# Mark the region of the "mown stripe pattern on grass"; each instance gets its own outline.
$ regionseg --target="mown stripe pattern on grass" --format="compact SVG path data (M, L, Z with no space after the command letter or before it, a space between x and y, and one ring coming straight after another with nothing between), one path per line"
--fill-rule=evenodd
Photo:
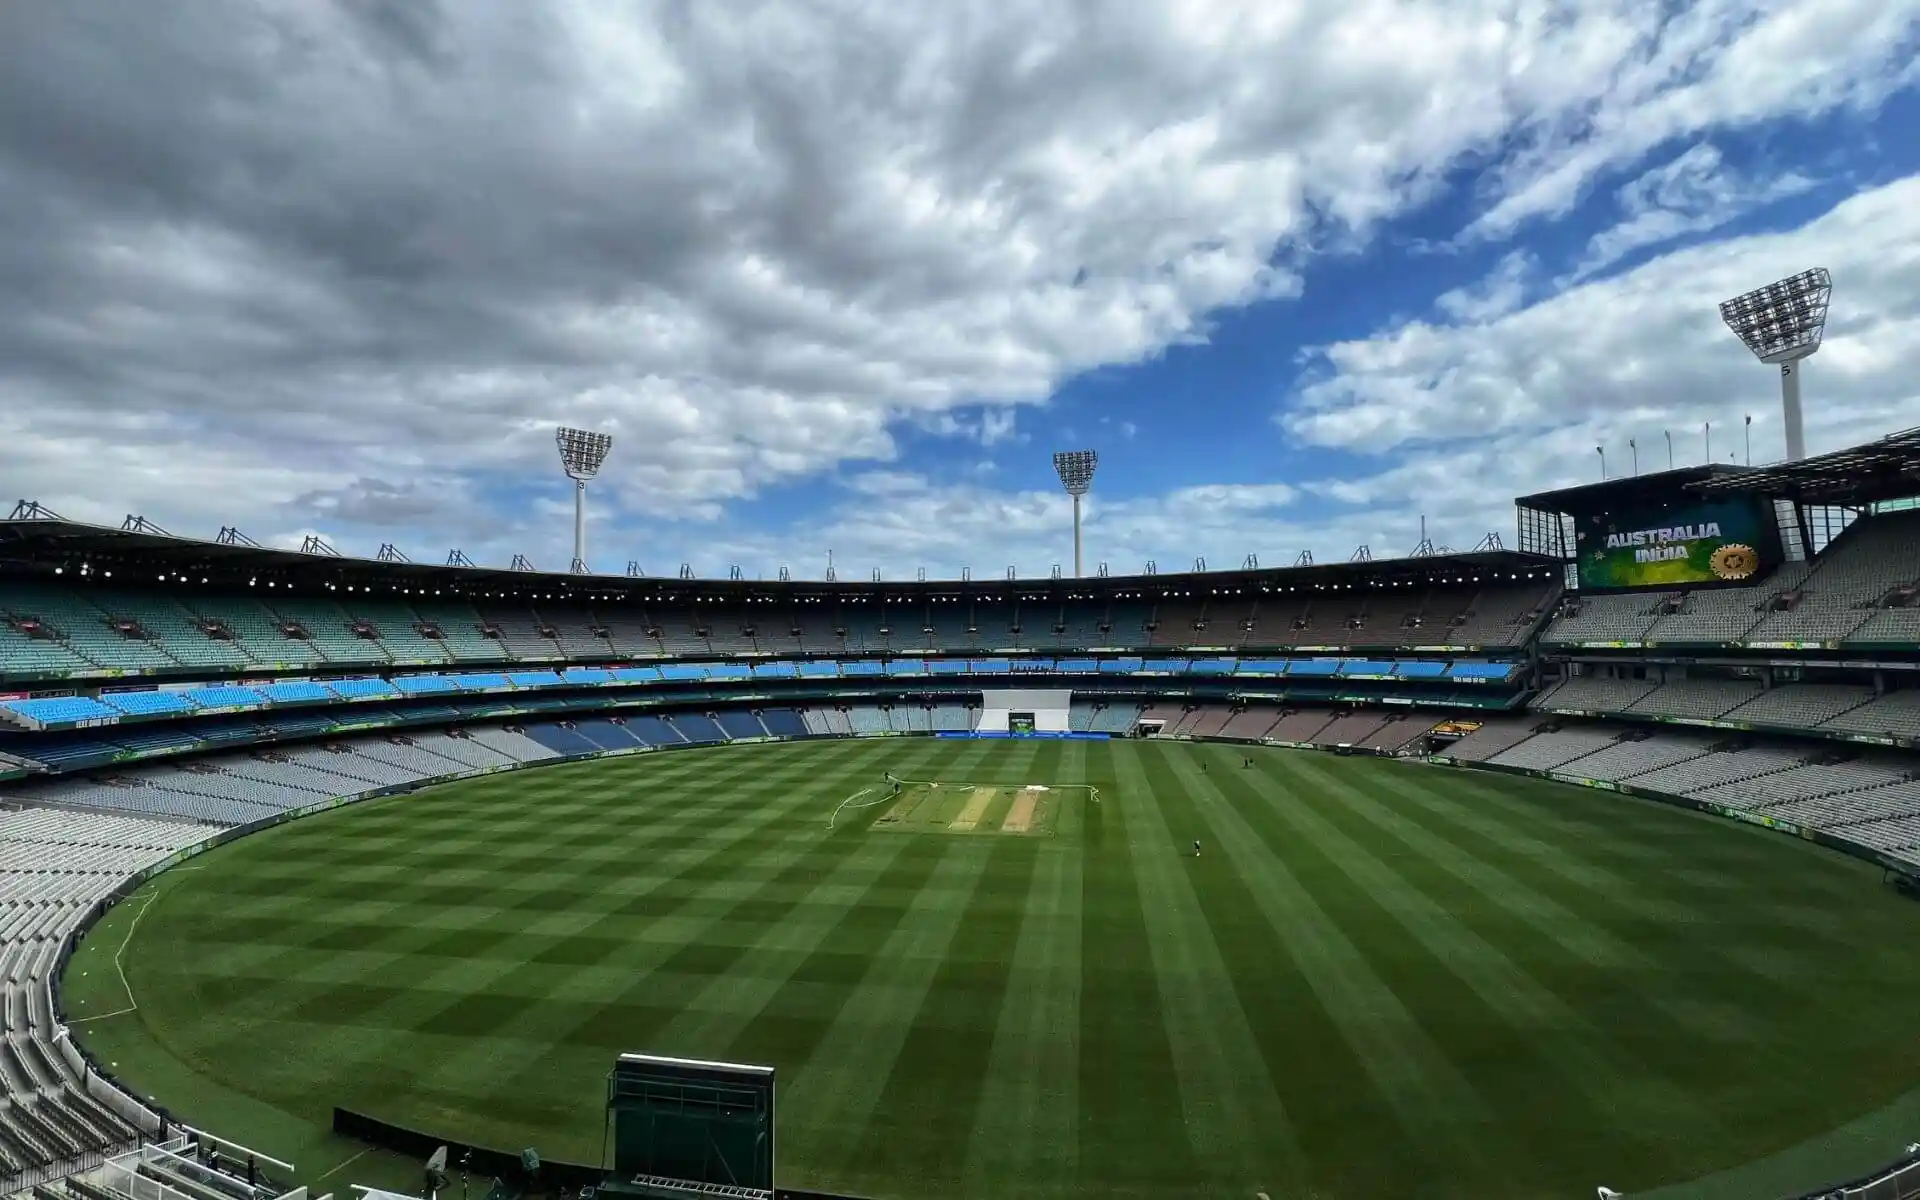
M86 1044L179 1111L324 1169L342 1157L323 1132L336 1103L452 1136L574 1161L599 1157L604 1073L622 1049L769 1062L780 1068L783 1182L887 1196L1183 1197L1540 1195L1671 1183L1756 1161L1897 1100L1920 1074L1920 914L1855 864L1776 836L1579 789L1331 756L1210 746L894 739L697 750L487 777L301 821L214 852L196 873L165 878L125 957L138 1012L82 1026ZM829 815L885 772L960 786L1095 784L1102 800L1064 794L1053 837L869 831L885 806ZM77 954L65 991L74 1016L127 1003L105 959L124 934L124 905ZM1848 1163L1788 1155L1799 1171Z

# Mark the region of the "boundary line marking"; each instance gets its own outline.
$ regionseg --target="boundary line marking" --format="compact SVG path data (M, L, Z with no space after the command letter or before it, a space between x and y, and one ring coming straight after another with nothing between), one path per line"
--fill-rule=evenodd
M369 1147L362 1150L336 1165L326 1172L315 1178L314 1182L317 1183L337 1173L366 1155L372 1152L373 1147Z
M138 925L157 900L165 893L157 887L146 899L130 923L121 944L113 956L113 963L129 1002L129 1006L104 1013L70 1019L65 1023L70 1026L137 1012L138 1005L124 972L123 956ZM200 866L187 867L177 866L162 874L202 870Z

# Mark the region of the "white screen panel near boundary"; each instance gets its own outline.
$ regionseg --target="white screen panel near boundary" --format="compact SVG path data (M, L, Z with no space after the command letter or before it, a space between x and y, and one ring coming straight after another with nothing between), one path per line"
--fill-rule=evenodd
M1003 689L984 691L982 714L978 729L983 731L1008 732L1010 715L1016 712L1033 714L1034 732L1065 732L1069 730L1069 711L1072 692L1064 689Z

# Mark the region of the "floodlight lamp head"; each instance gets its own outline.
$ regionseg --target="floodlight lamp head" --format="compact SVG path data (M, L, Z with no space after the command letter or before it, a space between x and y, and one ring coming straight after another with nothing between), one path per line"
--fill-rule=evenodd
M1721 303L1719 309L1723 321L1761 362L1771 364L1795 361L1812 355L1821 345L1832 288L1830 272L1824 268L1814 268Z
M1097 451L1083 450L1079 451L1057 452L1053 455L1053 463L1060 480L1069 495L1080 496L1088 492L1098 461Z
M594 477L603 463L611 447L612 437L608 434L565 427L556 430L556 441L565 473L572 479L583 481Z

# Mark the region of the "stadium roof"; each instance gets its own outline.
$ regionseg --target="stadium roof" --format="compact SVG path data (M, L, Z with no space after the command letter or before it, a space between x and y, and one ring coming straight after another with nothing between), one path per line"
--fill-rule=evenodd
M1243 570L1099 577L1016 579L990 574L967 580L734 580L604 575L390 561L257 546L240 541L208 541L176 536L132 520L125 529L74 522L38 510L42 515L0 521L0 570L43 574L87 568L91 579L113 570L112 585L163 582L235 586L350 587L397 591L409 589L456 594L737 598L779 595L1003 594L1013 589L1023 595L1207 593L1239 588L1328 587L1477 579L1557 568L1557 559L1500 550Z
M1611 512L1619 509L1671 503L1685 499L1703 484L1726 479L1744 478L1754 473L1754 469L1722 464L1710 464L1619 478L1524 496L1516 499L1516 506L1544 512L1563 513L1577 517Z
M1803 504L1858 507L1920 495L1920 428L1914 428L1853 448L1743 472L1736 476L1703 481L1693 486L1695 492L1706 495L1757 494L1794 500Z
M1802 504L1863 507L1875 503L1920 496L1920 428L1913 428L1867 444L1793 462L1754 467L1714 463L1554 490L1518 498L1515 502L1520 507L1581 517L1625 508L1681 502L1690 498L1750 495L1793 500Z

